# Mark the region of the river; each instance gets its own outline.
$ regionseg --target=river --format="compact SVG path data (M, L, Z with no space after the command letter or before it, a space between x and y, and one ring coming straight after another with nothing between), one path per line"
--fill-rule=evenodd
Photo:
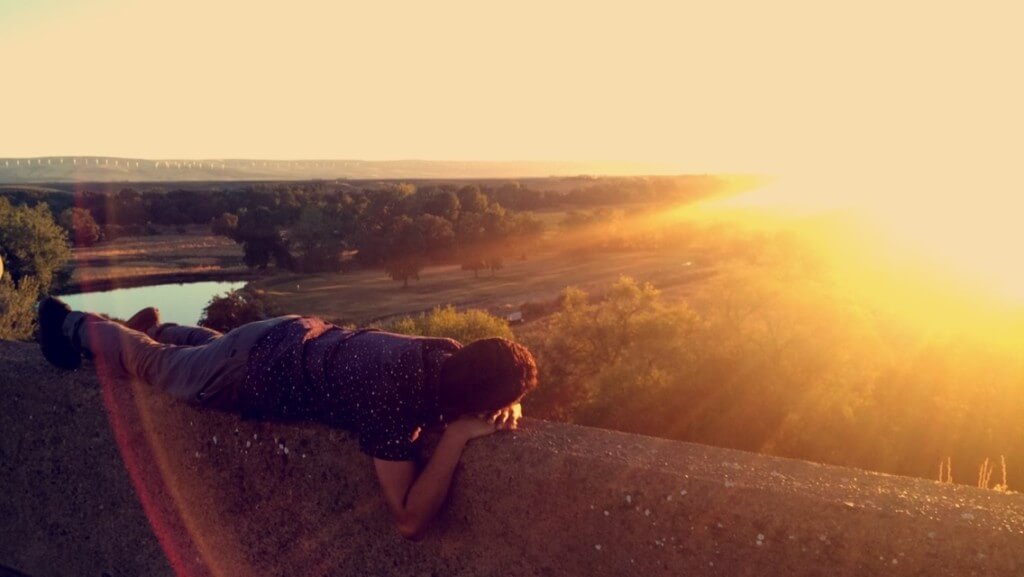
M172 322L180 324L193 325L197 323L203 310L214 296L243 287L246 281L205 281L183 284L167 284L74 294L59 297L74 309L107 314L125 320L143 307L154 306L160 310L163 322Z

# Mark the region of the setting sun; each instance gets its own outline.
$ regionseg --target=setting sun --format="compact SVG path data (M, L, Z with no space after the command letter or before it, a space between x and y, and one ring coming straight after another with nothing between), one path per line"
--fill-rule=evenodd
M923 174L913 179L897 174L878 174L868 180L853 176L838 178L776 178L766 185L742 194L712 201L702 208L714 211L754 212L769 218L786 217L790 219L829 216L860 227L862 235L857 239L866 258L896 265L891 274L907 274L907 266L934 274L931 281L959 289L973 289L977 299L1003 299L1017 305L1024 303L1024 268L1019 266L1019 247L1024 246L1024 230L1017 221L1024 207L1019 195L1011 193L1013 178L976 179L965 182L953 179L950 174L934 175ZM845 231L832 229L837 236Z

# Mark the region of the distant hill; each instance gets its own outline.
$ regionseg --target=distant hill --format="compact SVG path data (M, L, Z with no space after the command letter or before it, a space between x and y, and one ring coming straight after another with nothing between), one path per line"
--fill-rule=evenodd
M149 182L271 180L432 178L516 178L585 175L636 175L677 174L669 166L650 163L563 162L481 162L405 160L384 161L343 160L152 159L80 156L67 157L0 158L0 184L75 182Z

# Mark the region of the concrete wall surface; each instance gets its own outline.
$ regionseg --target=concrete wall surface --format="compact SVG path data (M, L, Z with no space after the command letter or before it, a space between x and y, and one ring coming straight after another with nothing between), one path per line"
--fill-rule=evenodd
M735 576L1024 575L1024 496L990 491L529 419L521 430L477 440L465 451L448 505L423 542L405 542L391 526L368 458L360 453L351 434L317 425L256 422L180 405L136 382L98 378L90 366L68 374L49 367L31 344L0 342L0 574L103 576L210 575L220 577L284 575L540 576L707 575Z

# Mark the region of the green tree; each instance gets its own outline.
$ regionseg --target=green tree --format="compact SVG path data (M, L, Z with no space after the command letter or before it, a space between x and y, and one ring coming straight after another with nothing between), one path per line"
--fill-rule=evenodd
M60 269L71 256L65 231L55 223L47 206L41 203L31 208L25 205L14 207L4 198L0 198L0 339L26 339L31 337L35 329L35 304L40 297L48 293L65 275Z
M403 334L450 338L466 343L485 338L499 337L514 340L513 334L505 320L481 310L473 309L459 312L452 306L436 307L431 312L414 316L405 316L382 325L387 330Z
M0 255L14 284L20 288L24 280L31 277L38 281L38 294L45 294L62 282L67 274L60 270L70 258L71 254L65 230L55 223L47 206L41 203L31 208L25 205L14 207L4 198L0 198Z
M441 260L450 255L455 244L455 235L451 222L442 217L431 214L424 214L416 217L415 224L419 231L423 242L423 250L428 257L434 260Z
M473 270L475 278L479 276L479 271L487 269L493 272L504 267L503 253L507 251L512 225L511 214L497 203L493 203L482 212L473 212L465 211L461 213L457 228L457 237L459 249L459 260L463 270Z
M224 212L219 216L212 219L210 224L212 233L218 236L222 236L233 239L237 231L239 219L237 215L228 212Z
M142 195L137 191L131 188L127 188L121 190L110 203L111 209L106 222L113 224L130 225L143 225L147 221L145 208Z
M458 196L454 193L450 191L439 191L424 202L423 212L429 214L441 217L450 222L456 222L459 216L461 205Z
M77 207L73 207L64 210L60 215L59 220L60 225L63 227L76 246L92 246L100 240L101 236L100 228L94 219L90 211Z
M366 200L357 219L358 226L354 236L354 244L357 250L355 257L358 262L365 266L373 266L381 264L385 259L397 256L390 252L396 232L402 225L396 224L396 220L404 216L408 205L413 197L416 188L411 185L390 185L365 192Z
M687 365L691 365L689 337L699 322L698 316L683 305L668 307L663 303L659 292L649 284L641 284L628 277L623 277L610 288L603 301L593 304L585 292L571 287L565 290L560 299L562 310L553 317L550 328L541 339L530 344L537 357L545 385L533 402L542 415L629 430L644 428L658 405L656 401L667 385L667 375L688 373Z
M15 285L10 276L0 273L0 340L21 340L30 339L34 333L36 321L35 305L39 295L43 290L38 281L32 277L28 277L22 280L20 287Z
M484 213L484 221L483 242L481 247L482 259L485 266L493 274L504 267L504 253L508 250L508 246L513 223L511 219L511 214L498 204L493 202Z
M407 216L401 216L395 220L388 238L384 266L385 272L394 280L403 282L403 289L408 287L408 282L411 277L419 281L419 274L425 264L424 241L423 233L413 220Z
M486 268L485 256L483 248L486 233L484 216L474 212L462 212L456 228L459 259L462 270L473 270L475 278L479 276L479 270Z
M336 227L336 222L330 219L324 208L318 205L308 205L302 209L298 220L289 233L292 242L299 252L299 262L301 269L306 272L337 272L341 267L342 242L340 232Z
M244 287L212 298L204 310L198 325L222 332L226 332L250 322L259 321L275 315L275 309L266 296L265 292Z
M254 210L247 210L240 215L238 226L235 236L236 241L243 245L243 259L246 265L252 268L266 269L273 258L279 267L291 268L292 264L291 257L281 232L270 209L262 206Z
M458 190L457 194L461 211L475 213L482 213L489 207L489 200L481 191L477 185L467 185Z

